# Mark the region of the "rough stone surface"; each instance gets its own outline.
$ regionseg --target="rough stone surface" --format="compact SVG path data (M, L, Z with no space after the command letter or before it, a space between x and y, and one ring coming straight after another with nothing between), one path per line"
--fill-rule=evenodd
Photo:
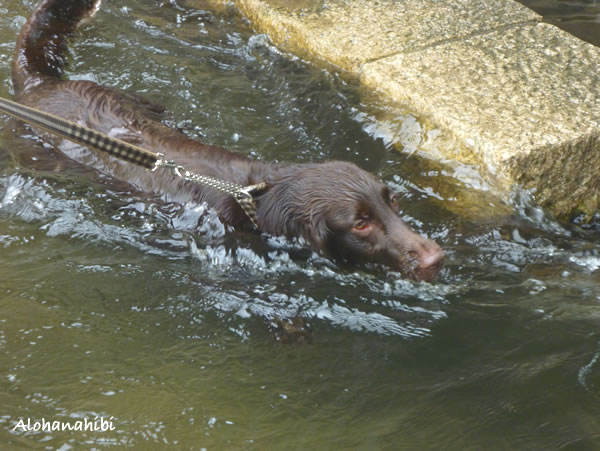
M413 53L402 54L366 65L360 78L364 86L377 90L383 97L392 99L429 118L432 123L450 132L464 144L465 152L454 157L470 163L484 163L488 170L502 178L536 189L536 199L542 204L551 206L557 214L567 214L575 208L591 213L599 208L597 195L600 182L600 48L588 44L551 25L539 23L520 26L450 42Z
M538 15L514 1L498 0L345 0L235 0L236 5L252 22L257 29L268 34L275 44L300 55L332 65L346 72L357 73L363 63L399 53L417 50L448 40L485 32L512 24L540 20Z

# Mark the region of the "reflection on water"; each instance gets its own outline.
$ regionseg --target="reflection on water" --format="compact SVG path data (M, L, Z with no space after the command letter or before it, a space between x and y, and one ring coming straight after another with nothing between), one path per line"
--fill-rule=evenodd
M474 168L427 160L418 150L435 137L409 115L384 120L343 81L280 52L238 18L175 5L133 1L123 8L109 2L73 42L72 75L143 95L170 108L169 122L191 136L261 159L294 161L351 160L382 177L402 200L403 216L415 230L443 244L449 263L434 284L411 282L379 266L350 268L313 254L299 242L229 231L205 205L168 203L64 159L21 125L2 117L0 124L0 440L12 447L62 449L112 446L206 448L336 448L488 448L591 448L600 443L599 410L600 231L596 225L559 224L521 191L506 199L496 196ZM7 81L15 35L34 2L11 0L0 8L0 73ZM111 417L117 429L111 432L14 431L20 418L66 421ZM300 317L311 330L312 345L281 345L268 330L271 320ZM392 138L405 146L403 154L392 150ZM0 94L9 96L10 82L4 81Z

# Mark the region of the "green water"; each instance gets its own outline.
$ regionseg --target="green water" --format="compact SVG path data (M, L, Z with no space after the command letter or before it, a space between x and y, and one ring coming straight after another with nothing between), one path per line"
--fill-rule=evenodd
M170 108L170 123L201 139L257 158L298 161L348 159L379 175L401 195L404 215L413 228L439 242L448 253L448 264L435 284L406 282L377 268L346 269L277 238L231 235L202 205L168 205L56 156L24 127L3 116L0 121L0 449L101 449L127 446L143 449L597 449L600 445L600 228L557 223L521 192L504 201L488 193L473 168L442 165L390 147L386 123L380 123L373 105L364 105L351 85L277 50L234 15L221 15L184 6L155 6L158 2L135 0L122 7L110 1L74 41L69 75L138 93ZM30 0L4 0L0 8L0 95L11 96L10 61L16 34L34 3ZM282 345L265 326L271 317L304 316L312 329L312 344ZM99 417L112 420L114 431L23 431L14 427L22 419L71 422ZM396 119L406 125L406 142L418 142L421 126L409 116ZM586 23L594 23L600 7L589 2Z

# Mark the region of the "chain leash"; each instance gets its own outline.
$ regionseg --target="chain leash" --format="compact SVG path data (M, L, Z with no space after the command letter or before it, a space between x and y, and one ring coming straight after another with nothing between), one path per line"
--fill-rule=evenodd
M85 146L107 153L112 156L148 169L153 172L160 167L167 169L171 174L190 182L200 184L233 196L250 220L254 228L258 229L256 218L256 205L252 194L265 189L267 185L263 182L245 187L234 183L189 171L172 160L165 160L164 154L152 152L135 145L123 141L49 113L32 108L0 97L0 111L10 115L29 124L43 129L53 134Z

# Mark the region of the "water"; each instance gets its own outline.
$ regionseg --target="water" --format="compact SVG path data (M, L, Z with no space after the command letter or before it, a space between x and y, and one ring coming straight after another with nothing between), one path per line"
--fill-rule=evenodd
M600 45L600 33L599 29L600 19L600 2L597 0L520 0L521 3L533 9L544 17L545 21L552 23L580 38L597 46Z
M414 229L437 240L448 253L448 264L435 284L409 282L376 268L345 268L278 237L239 236L228 232L203 205L167 204L56 156L24 127L4 117L0 122L0 442L11 448L76 449L94 447L213 449L416 449L594 449L600 444L600 333L600 232L597 226L558 223L522 192L505 199L495 196L474 168L431 162L417 153L423 127L409 115L382 122L374 105L362 104L359 95L343 80L277 51L236 16L181 7L149 6L149 2L131 1L123 8L109 2L74 41L70 75L139 93L170 108L170 123L201 139L257 158L294 161L351 160L382 177L402 197L403 213ZM34 1L7 0L0 7L0 95L10 96L9 67L15 36ZM114 432L24 432L12 429L20 419L74 422L99 417L112 419ZM269 330L270 319L302 316L311 326L312 344L282 345ZM405 153L392 150L388 130L401 123ZM597 20L600 7L588 1L586 23Z

